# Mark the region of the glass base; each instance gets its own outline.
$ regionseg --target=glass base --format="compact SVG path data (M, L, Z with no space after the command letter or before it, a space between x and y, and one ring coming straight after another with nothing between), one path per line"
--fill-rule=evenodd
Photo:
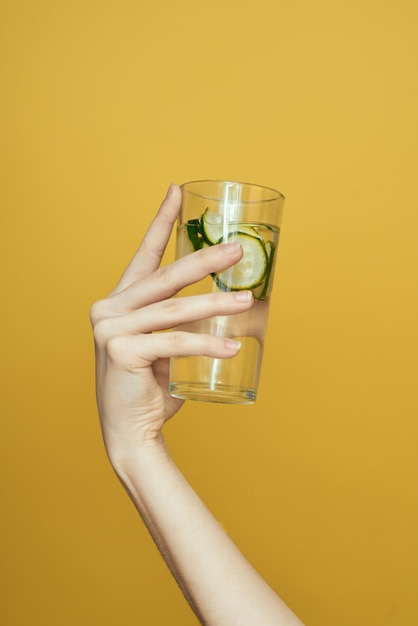
M222 385L210 385L201 383L171 382L169 386L169 392L171 396L181 399L215 403L232 404L252 404L256 401L257 393L255 389L245 389Z

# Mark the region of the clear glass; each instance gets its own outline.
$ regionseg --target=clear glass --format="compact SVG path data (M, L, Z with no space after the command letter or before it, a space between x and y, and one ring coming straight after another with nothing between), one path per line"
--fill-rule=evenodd
M195 295L222 290L226 291L251 289L255 299L254 306L247 312L236 315L219 316L183 325L178 328L190 332L207 333L236 339L242 342L240 352L232 359L221 359L202 356L171 358L169 388L170 394L175 397L186 399L234 404L252 404L256 400L261 368L264 343L283 210L284 196L276 190L254 184L223 181L195 181L182 184L182 203L177 228L176 259L203 247L227 241L238 240L243 247L244 253L241 261L233 268L207 278L183 290L179 296Z

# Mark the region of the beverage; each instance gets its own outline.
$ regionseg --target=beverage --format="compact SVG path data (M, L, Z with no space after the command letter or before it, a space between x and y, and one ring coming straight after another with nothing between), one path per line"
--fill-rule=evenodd
M277 227L264 224L240 223L228 223L225 234L219 236L214 244L202 238L198 244L198 231L192 232L189 224L181 224L177 230L177 257L181 257L205 245L215 245L223 240L232 241L239 240L243 248L242 263L247 263L246 256L251 255L251 262L257 254L247 249L252 243L251 238L255 239L254 245L261 248L260 256L265 255L265 266L258 269L250 268L247 272L242 271L237 280L237 268L231 268L217 275L211 276L183 290L180 295L196 295L220 290L227 291L248 289L252 291L255 300L254 305L249 311L235 315L218 316L183 325L178 330L229 337L241 341L241 348L232 366L229 360L200 356L173 359L171 365L170 394L180 397L186 396L190 399L207 399L213 402L227 402L230 397L240 397L242 403L251 403L255 401L260 373L265 331L267 324L269 304L279 232ZM195 221L191 227L197 226ZM238 379L236 372L240 372Z
M203 280L184 289L179 295L183 296L204 294L219 291L231 291L252 290L255 303L249 311L240 314L214 317L182 325L179 329L189 332L202 333L237 339L241 342L241 348L237 355L229 359L221 359L203 356L171 358L169 389L171 395L180 398L214 402L250 404L256 400L261 367L265 333L267 325L269 305L284 201L284 197L273 189L252 184L224 181L195 181L182 185L182 203L178 222L176 258L188 255L205 247L236 241L240 243L243 253L239 262L229 269L210 275Z

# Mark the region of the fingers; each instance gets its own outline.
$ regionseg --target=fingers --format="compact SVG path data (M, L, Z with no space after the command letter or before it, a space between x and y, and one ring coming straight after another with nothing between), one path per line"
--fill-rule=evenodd
M206 356L216 358L230 358L236 355L240 348L240 342L225 338L208 335L190 333L178 331L174 331L169 333L151 334L132 336L115 336L108 342L107 349L108 360L114 366L133 372L137 372L159 359L164 358L191 356Z
M129 264L112 294L118 293L134 282L137 281L155 271L159 266L166 247L179 212L181 200L181 189L175 185L171 185L168 190L166 197L161 205L159 210L148 230L138 250Z
M212 273L221 271L237 263L242 255L242 247L236 242L208 247L193 253L157 270L144 278L135 282L122 291L112 295L108 302L113 314L120 315L156 302L170 298L183 288L199 281Z
M98 322L95 327L95 334L98 344L105 342L113 335L135 335L141 333L149 333L174 328L184 324L218 316L227 316L241 313L249 309L253 304L253 297L251 291L241 291L228 293L222 292L182 298L173 298L156 303L131 312L126 315L122 315L105 318Z

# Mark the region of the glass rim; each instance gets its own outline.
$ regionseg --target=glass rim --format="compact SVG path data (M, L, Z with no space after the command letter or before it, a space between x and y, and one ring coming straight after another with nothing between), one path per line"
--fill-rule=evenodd
M247 182L217 179L197 179L199 180L188 181L180 185L180 189L186 191L192 195L197 196L204 197L210 200L222 200L221 197L206 195L186 188L189 186L207 183L222 184L232 184L262 189L269 191L276 195L273 197L265 199L249 200L240 200L240 204L257 204L269 202L273 202L279 200L285 200L285 196L277 190L271 187L255 183L251 183Z

